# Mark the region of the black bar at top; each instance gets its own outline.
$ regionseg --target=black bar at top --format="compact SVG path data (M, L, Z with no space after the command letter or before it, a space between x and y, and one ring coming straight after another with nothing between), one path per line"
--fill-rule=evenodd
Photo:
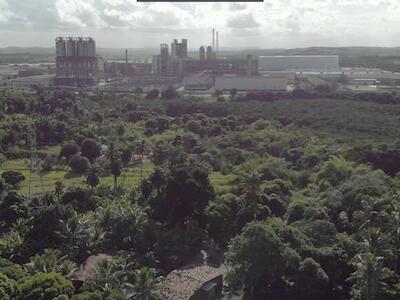
M189 2L193 3L200 2L264 2L264 0L171 0L137 0L137 2L176 2Z

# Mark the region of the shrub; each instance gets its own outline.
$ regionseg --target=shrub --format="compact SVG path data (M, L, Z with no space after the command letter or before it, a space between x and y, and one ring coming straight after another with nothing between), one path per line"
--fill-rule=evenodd
M9 300L14 299L15 289L15 283L12 279L8 278L5 274L0 273L0 299L5 300Z
M64 157L68 160L72 157L78 153L79 149L76 143L73 141L74 142L69 142L63 145L61 149L60 150L59 156L60 158Z
M72 296L74 290L71 282L61 275L57 273L38 273L34 275L26 277L22 279L18 282L17 289L18 299L23 300L51 300L61 295Z
M73 172L82 173L84 173L90 167L90 163L88 159L78 154L74 156L73 156L70 161L69 164L70 167Z
M15 190L19 184L20 183L25 180L25 177L21 172L17 171L9 170L11 171L6 171L2 173L2 177L5 181L8 185L9 183Z

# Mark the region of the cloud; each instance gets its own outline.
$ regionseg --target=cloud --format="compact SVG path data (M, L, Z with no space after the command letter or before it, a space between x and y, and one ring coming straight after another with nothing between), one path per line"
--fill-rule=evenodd
M55 35L91 34L107 46L125 45L130 46L156 45L162 42L168 42L172 38L189 37L189 47L209 43L210 39L210 28L219 29L221 41L227 46L288 47L298 47L316 45L336 46L345 45L370 45L392 46L400 44L400 0L267 0L263 3L139 3L133 0L0 0L0 46L19 45L31 40L39 45L52 43Z
M246 13L242 14L236 15L227 20L227 25L228 27L237 28L251 28L260 26L260 24L256 22L252 14L248 13Z
M229 7L230 10L233 11L245 10L247 7L246 5L242 3L237 3L238 2L234 3L231 3Z

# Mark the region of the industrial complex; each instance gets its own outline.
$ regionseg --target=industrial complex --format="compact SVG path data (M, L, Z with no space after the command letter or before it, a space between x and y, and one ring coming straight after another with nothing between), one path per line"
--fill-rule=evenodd
M217 90L225 92L235 89L239 92L290 91L296 88L307 89L317 85L328 85L334 89L362 92L389 92L397 91L400 84L400 73L378 69L341 67L339 55L276 55L264 56L248 55L226 56L220 51L219 32L212 28L212 36L209 44L205 43L196 50L190 50L188 38L173 39L170 44L161 43L157 54L150 54L140 59L135 58L130 60L128 50L121 54L121 59L106 59L97 54L95 40L91 37L56 37L55 42L55 63L36 65L0 65L0 83L4 85L19 86L34 86L98 89L104 91L133 91L140 88L144 91L156 88L159 89L171 85L188 93L212 93Z

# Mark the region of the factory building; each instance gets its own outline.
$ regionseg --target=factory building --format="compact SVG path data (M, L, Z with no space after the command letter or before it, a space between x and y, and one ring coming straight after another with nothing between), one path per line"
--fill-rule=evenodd
M283 77L254 76L217 76L215 79L215 90L226 91L230 91L235 88L238 91L247 91L245 92L255 91L259 92L264 91L287 91L288 85L288 79Z
M250 76L254 75L258 75L258 59L253 57L252 55L247 55L247 75Z
M213 50L212 46L207 46L206 51L206 60L210 61L213 60Z
M147 75L151 74L152 68L152 63L142 63L130 62L126 63L125 61L107 61L102 64L107 78L113 78L126 76L127 77ZM99 71L101 65L99 63Z
M187 39L183 39L182 38L181 43L178 43L177 39L174 39L172 43L171 44L171 57L187 58Z
M251 72L253 76L256 72L252 71L248 71L249 64L248 59L218 59L214 60L188 60L184 62L183 72L185 75L198 73L204 71L210 71L216 74L232 74L245 75ZM252 68L256 67L257 62L253 60Z
M259 56L258 69L260 73L272 71L332 71L340 69L339 64L339 57L336 55L322 56L324 55L312 55L308 56L302 55L297 56Z
M16 87L29 87L34 86L49 87L53 85L55 75L53 74L45 74L43 75L39 75L20 77L15 78L5 81L5 84Z
M152 56L152 73L164 76L181 76L183 68L184 61L188 59L187 56L187 40L183 38L181 43L179 44L175 38L171 44L171 56L169 53L168 44L160 44L160 54Z
M199 49L199 60L204 61L206 57L205 56L205 50L204 46L201 46Z
M93 38L76 37L78 38L68 37L69 38L58 37L56 40L56 72L55 85L58 86L78 86L77 87L92 86L97 83L96 75L97 71L97 63L95 42Z
M190 75L185 77L183 81L184 90L187 91L202 91L209 90L213 86L214 80L213 75L207 72L201 72L201 73Z

